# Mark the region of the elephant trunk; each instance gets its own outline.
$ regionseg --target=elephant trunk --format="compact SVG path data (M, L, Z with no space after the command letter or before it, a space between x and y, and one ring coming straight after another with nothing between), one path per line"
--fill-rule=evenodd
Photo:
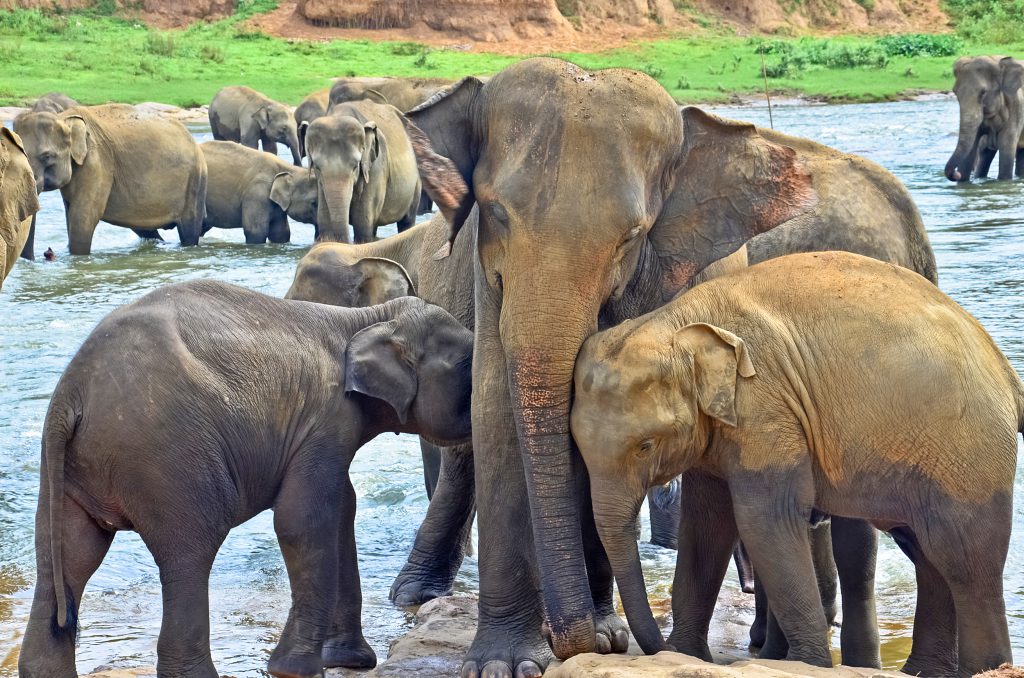
M621 489L610 488L602 489L596 483L591 493L595 498L594 512L597 529L610 561L624 610L632 633L645 653L651 654L670 649L664 639L651 611L634 531L634 527L642 497L638 500L630 500L630 505L624 508L621 504L613 505L611 501L622 497Z
M982 118L980 113L976 115L967 113L961 109L958 143L945 168L945 176L951 181L961 182L969 181L975 169Z
M288 133L287 144L293 157L293 161L296 166L302 167L302 158L304 154L304 150L300 144L298 132L296 128L291 128Z
M348 228L354 181L353 177L337 176L320 172L319 200L317 210L317 225L319 230L318 241L326 241L349 242L348 233Z
M581 471L571 449L569 422L573 370L576 356L584 340L596 331L599 298L594 292L592 308L578 302L588 298L587 289L595 284L587 280L555 286L537 278L536 271L559 270L532 259L529 273L507 271L500 323L501 338L505 349L513 412L526 476L534 540L546 619L550 629L554 654L562 660L579 653L594 651L596 641L593 604L584 560L578 497L574 491L576 474ZM536 290L556 288L567 291L564 300L550 294L539 300ZM580 297L569 297L569 292L580 290Z

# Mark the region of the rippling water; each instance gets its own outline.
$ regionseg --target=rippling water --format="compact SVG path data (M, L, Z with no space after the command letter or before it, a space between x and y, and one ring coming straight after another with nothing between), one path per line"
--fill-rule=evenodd
M198 248L179 249L175 232L165 231L165 243L141 242L128 230L102 224L96 231L92 257L68 257L60 193L43 193L36 240L37 262L19 262L0 293L0 618L0 676L14 674L18 646L30 604L34 574L32 530L38 480L40 434L48 398L65 365L93 326L110 310L162 284L196 278L215 278L281 296L289 285L296 263L312 242L312 226L294 224L292 245L245 246L241 230L211 231ZM1020 373L1024 371L1024 334L1018 326L1024 316L1024 183L983 182L966 186L951 185L940 172L955 143L956 102L943 99L873 105L776 107L775 128L872 158L906 182L923 214L938 259L941 287L983 322ZM404 559L426 507L416 439L404 436L381 436L362 449L351 469L359 503L357 530L366 637L383 659L389 642L410 626L410 617L388 604L387 592ZM220 551L211 578L211 638L215 663L222 674L251 677L261 673L288 612L288 582L268 511L233 531ZM134 533L121 533L88 588L81 609L82 632L77 655L80 673L101 666L154 665L161 606L158 573L148 552ZM885 664L897 667L908 652L915 591L912 566L887 538L883 540L879 566L878 597ZM1017 661L1024 659L1024 541L1023 474L1018 474L1013 538L1005 572L1006 595L1012 640ZM652 588L666 593L675 554L649 545L642 549ZM476 561L470 556L459 575L457 591L475 591L477 584ZM722 108L719 113L767 125L766 110ZM44 262L40 254L50 245L59 254L56 262ZM200 141L210 138L204 127L193 129Z

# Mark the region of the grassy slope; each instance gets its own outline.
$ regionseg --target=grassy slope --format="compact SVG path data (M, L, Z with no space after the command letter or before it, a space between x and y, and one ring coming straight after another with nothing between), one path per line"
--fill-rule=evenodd
M230 84L246 84L280 100L296 105L306 93L328 85L328 77L342 75L386 75L457 78L467 74L495 73L515 58L478 52L427 51L414 44L337 41L329 43L291 42L244 31L240 24L247 14L262 8L250 6L234 17L210 24L197 24L184 31L158 32L132 22L105 16L79 14L53 17L26 10L0 14L0 54L6 55L0 68L0 104L20 104L50 90L61 90L84 103L158 101L187 107L207 103L218 88ZM678 100L685 102L722 101L734 93L757 93L763 90L760 58L752 41L729 35L708 35L697 37L679 37L601 53L559 55L591 68L618 66L636 68L654 75ZM891 58L886 68L829 68L811 65L794 77L770 78L770 89L834 100L882 100L896 98L909 91L950 89L952 57ZM978 43L965 46L964 53L1022 53L1024 43L997 46ZM838 38L832 43L854 47L873 44L873 38ZM778 61L776 55L767 55L768 64Z

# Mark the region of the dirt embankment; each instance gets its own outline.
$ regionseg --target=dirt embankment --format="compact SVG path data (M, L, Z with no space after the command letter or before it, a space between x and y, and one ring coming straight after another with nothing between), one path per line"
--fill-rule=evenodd
M523 54L573 50L588 51L616 47L636 38L654 38L708 24L728 25L739 32L790 35L809 33L888 32L933 32L948 29L948 19L936 0L283 0L276 10L250 20L253 27L278 37L319 40L343 38L360 39L412 40L431 45ZM161 27L181 25L199 18L215 18L232 12L237 0L116 0L118 5ZM101 0L0 0L0 10L15 7L52 7L81 8Z

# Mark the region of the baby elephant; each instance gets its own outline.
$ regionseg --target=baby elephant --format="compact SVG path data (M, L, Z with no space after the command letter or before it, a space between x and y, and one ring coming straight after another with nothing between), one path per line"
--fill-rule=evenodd
M290 240L289 217L302 222L316 224L317 184L312 171L290 165L277 157L230 142L211 141L200 144L208 169L208 177L204 233L211 228L242 228L248 244L263 244L269 238L272 243L284 243Z
M377 660L361 634L361 599L354 538L355 494L348 476L349 465L359 447L385 431L417 433L445 445L469 439L472 334L444 311L412 296L362 310L276 299L217 281L198 281L164 287L112 313L98 325L69 364L51 400L43 435L40 497L36 522L37 586L18 666L21 678L75 676L76 611L86 582L101 562L118 530L138 531L158 565L163 589L163 619L157 650L159 676L217 678L209 650L208 578L215 555L229 530L266 509L274 508L274 524L291 582L292 609L269 663L270 674L292 678L319 676L323 667L372 667Z
M296 123L288 107L250 88L242 86L228 86L218 91L210 103L208 115L214 139L232 141L254 149L262 142L263 151L277 155L277 142L286 145L292 153L294 165L301 166L301 158Z
M1008 547L1018 431L1024 426L1024 385L979 323L922 276L898 267L847 252L787 255L699 285L665 307L589 338L576 364L572 431L589 470L597 529L609 555L631 629L645 652L667 649L649 610L632 523L647 488L690 469L705 480L688 488L687 500L701 510L684 512L673 595L674 629L667 643L681 652L708 657L706 639L715 600L738 532L790 647L788 658L831 666L826 624L818 594L806 525L823 514L862 519L891 534L915 563L919 591L913 648L904 670L912 674L969 676L1012 660L1002 592L1002 573Z

